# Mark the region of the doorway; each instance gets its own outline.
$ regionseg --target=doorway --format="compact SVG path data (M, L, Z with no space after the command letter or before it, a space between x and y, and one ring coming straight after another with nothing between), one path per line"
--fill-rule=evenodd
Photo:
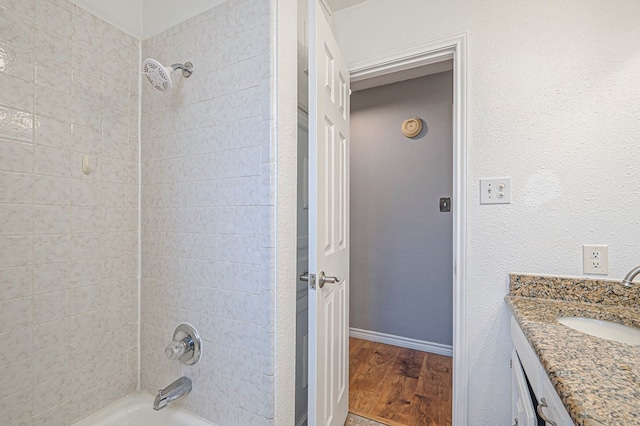
M374 78L387 78L392 75L407 72L423 66L453 60L453 136L454 144L453 153L454 174L452 199L458 200L458 208L453 211L453 247L454 261L453 294L453 351L454 355L453 372L453 399L456 403L453 408L453 425L462 426L467 423L467 358L465 328L466 316L465 308L466 302L466 291L465 287L466 275L466 168L465 78L466 36L462 34L433 42L383 54L376 57L371 57L361 62L349 64L350 78L352 84ZM300 60L299 76L308 74L304 68L306 53L306 42L299 44ZM296 416L296 424L303 424L303 419ZM305 76L298 80L306 85ZM312 322L309 327L315 327ZM299 92L306 93L306 89Z
M453 308L453 217L451 198L453 182L453 149L452 118L453 84L452 60L413 69L411 73L402 73L360 82L352 86L351 107L351 181L350 341L350 387L349 411L367 418L399 425L451 425L451 371ZM416 125L415 131L402 133L402 124Z

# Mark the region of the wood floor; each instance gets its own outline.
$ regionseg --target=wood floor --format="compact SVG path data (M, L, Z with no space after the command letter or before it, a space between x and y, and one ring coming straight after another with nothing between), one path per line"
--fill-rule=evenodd
M450 426L452 422L452 400L451 396L452 380L452 358L378 343L350 337L350 371L349 412L394 426Z

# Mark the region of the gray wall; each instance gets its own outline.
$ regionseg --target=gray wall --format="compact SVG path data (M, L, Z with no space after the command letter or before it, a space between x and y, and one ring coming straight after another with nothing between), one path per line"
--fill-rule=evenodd
M351 101L351 280L350 327L450 345L452 341L452 213L439 212L439 197L452 197L452 71L352 93ZM404 119L417 116L423 119L426 129L414 140L401 135L400 126Z

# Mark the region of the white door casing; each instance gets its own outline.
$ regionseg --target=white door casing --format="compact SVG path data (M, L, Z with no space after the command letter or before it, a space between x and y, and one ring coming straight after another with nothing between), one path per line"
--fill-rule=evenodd
M309 224L309 415L309 426L343 426L348 413L348 319L349 297L349 71L318 0L310 0L309 5ZM339 282L323 284L321 278L323 272L329 278L338 276Z

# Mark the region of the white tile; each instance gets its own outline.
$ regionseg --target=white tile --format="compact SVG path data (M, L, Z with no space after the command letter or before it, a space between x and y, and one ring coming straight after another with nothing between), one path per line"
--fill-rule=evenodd
M69 287L77 287L97 284L99 281L99 273L101 266L100 258L95 257L87 259L75 259L70 262Z
M33 426L66 426L70 424L68 420L69 402L57 405L47 410L34 415L33 420ZM37 411L41 411L42 407L38 406L36 409Z
M78 15L74 15L72 19L72 33L73 41L81 44L91 49L101 50L103 37L102 32L102 27L91 22Z
M24 174L0 172L0 203L24 204L32 202L34 193L33 176L28 174Z
M71 130L71 123L58 120L50 117L42 116L37 116L35 123L35 144L44 145L62 148L67 148L70 146Z
M36 83L42 86L46 86L71 95L71 65L68 63L64 63L58 62L50 58L42 56L44 57L38 57L36 64Z
M31 234L33 231L33 206L29 205L9 205L5 204L0 206L0 235L10 235Z
M34 248L35 262L39 264L42 263L50 263L55 262L68 261L70 253L69 246L69 236L64 234L52 235L38 235L34 236Z
M100 307L100 287L97 285L93 286L78 287L70 290L69 307L69 311L71 315L75 315L94 310Z
M35 0L0 0L0 7L4 8L16 14L28 19L32 20L35 16Z
M35 49L37 58L41 61L47 58L66 64L71 64L71 42L70 38L53 32L49 32L41 28L36 30L35 41Z
M51 32L57 33L68 38L71 34L71 11L63 8L48 0L36 0L36 24L38 27Z
M265 196L261 185L262 177L258 176L251 176L249 177L244 177L235 179L235 190L234 197L231 204L238 205L265 205Z
M103 226L104 230L119 232L131 231L135 231L137 227L137 215L135 209L111 208L103 208Z
M238 97L238 109L239 113L238 118L243 119L250 117L259 116L261 113L261 90L260 86L255 86L239 92Z
M234 38L234 42L237 43L237 56L235 56L236 60L241 61L254 57L265 50L267 41L264 37L260 37L259 28L253 28L239 34Z
M91 233L70 234L70 256L72 260L80 260L101 257L101 252L100 248L102 241L101 234Z
M256 176L261 174L260 146L251 147L221 151L218 157L218 169L219 176L224 178L229 177L235 177Z
M34 294L37 294L63 290L69 286L69 266L68 262L57 262L55 263L35 265L33 270Z
M102 325L102 312L98 310L83 313L78 315L74 315L69 318L69 329L74 331L71 334L64 337L71 343L88 340L89 337L94 336L103 331ZM72 362L76 359L72 356L75 354L71 354L72 365L77 365Z
M71 118L73 123L94 128L100 128L102 124L102 107L99 99L89 99L81 96L76 97L74 96L71 102Z
M0 286L3 290L0 294L0 300L4 300L29 296L32 294L33 286L32 274L33 272L31 267L19 267L17 268L0 269Z
M42 175L66 177L69 176L69 151L64 149L42 146L34 146L34 173Z
M102 213L100 207L89 207L73 206L70 210L70 231L74 233L86 233L97 232L101 230L102 222Z
M102 86L100 80L97 79L95 74L88 70L82 70L74 68L72 71L71 87L73 96L99 100L102 95Z
M239 18L237 22L237 26L236 30L240 32L259 26L262 18L266 12L262 7L265 1L259 0L247 0L239 3L237 7L237 13Z
M77 124L72 125L71 140L71 146L72 150L89 154L99 154L102 150L101 144L102 140L102 131L98 128L93 128Z
M92 180L72 179L70 184L71 204L77 206L99 206L101 201L101 186L100 182Z
M111 109L129 114L132 110L129 95L128 84L120 85L104 81L103 86L102 106L106 109Z
M46 381L53 376L66 374L70 370L69 361L69 353L72 348L68 346L64 346L56 348L51 348L45 352L39 352L34 355L34 365L33 369L34 375L34 384L37 385Z
M69 338L74 335L75 331L73 328L70 328L70 320L67 318L63 318L38 324L33 327L33 350L37 353L46 353L52 349L61 347L66 345ZM70 330L74 330L74 333L69 333Z
M50 321L65 318L69 313L69 293L66 291L57 291L49 293L38 294L33 297L34 315L34 320L35 324L39 324Z
M33 404L33 393L31 389L16 393L1 399L0 400L0 413L3 413L3 420L9 425L19 425L28 420L31 416Z
M215 101L218 101L217 108L212 111L217 114L217 120L215 124L220 124L229 122L234 121L238 118L238 94L236 92L226 95L222 96Z
M218 232L225 234L235 234L256 235L260 235L261 216L260 207L256 206L234 206L230 207L219 207L218 216L219 223Z
M38 205L33 207L33 232L37 234L61 234L69 232L70 225L69 208L66 206L51 205L53 206Z
M12 267L28 265L33 263L33 238L30 236L12 236L8 237L0 237L0 267Z
M0 302L0 333L5 333L10 331L27 327L33 324L33 311L34 309L32 297L24 297L26 298L21 298L6 300Z
M126 160L127 159L131 160L132 154L132 150L129 144L130 144L129 137L125 135L107 130L104 131L102 150L104 155L113 158Z
M0 133L4 138L17 140L30 143L33 143L33 120L34 122L33 114L11 108L0 106Z
M33 108L33 97L34 91L32 82L3 73L0 73L0 86L2 87L2 91L0 91L0 104L22 110L31 111Z
M70 187L71 183L70 179L54 176L34 176L34 195L33 200L34 204L55 204L68 205L70 201L71 188Z
M34 387L33 400L38 402L34 405L35 414L43 413L65 401L69 392L68 386L69 386L67 377L61 375L59 376L50 376L47 381L38 384Z
M257 86L261 84L263 68L263 62L260 57L255 57L239 62L238 65L238 90L241 90Z
M242 263L237 263L221 262L219 268L219 280L221 288L240 291L255 294L261 294L261 269L259 265L253 265Z
M124 136L129 136L129 118L128 114L110 109L103 109L103 128L108 129L113 132L120 134Z
M33 25L31 21L8 11L4 9L0 8L0 28L3 28L2 38L13 45L31 48L33 41Z
M215 73L217 80L217 84L218 96L231 94L237 91L239 87L239 69L237 64L231 64L224 67L219 68Z
M98 244L101 248L101 256L115 256L122 255L126 247L128 247L130 243L130 237L129 233L125 232L104 232L100 234L100 238Z
M108 182L134 184L137 180L137 165L133 162L103 157L101 162L102 166L102 179Z
M33 345L0 345L0 366L22 359L32 358L33 353ZM11 330L0 334L0 338L2 341L9 342L22 341L29 342L33 340L33 326L16 330Z
M35 111L38 115L42 115L52 117L61 121L70 122L71 117L70 110L71 98L69 94L44 86L40 86L36 86L35 107Z
M7 140L0 139L0 170L5 171L23 173L30 173L33 169L33 146L30 144Z
M218 239L217 235L209 234L190 234L187 238L186 234L182 241L182 245L181 256L186 258L208 260L216 260L218 257Z

